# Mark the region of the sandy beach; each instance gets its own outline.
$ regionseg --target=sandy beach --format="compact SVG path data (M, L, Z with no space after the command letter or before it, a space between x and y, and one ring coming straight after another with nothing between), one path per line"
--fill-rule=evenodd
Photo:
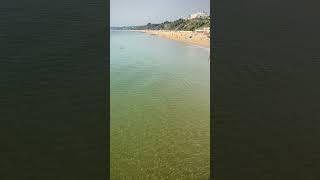
M187 31L174 31L156 30L139 30L139 32L143 32L152 35L156 35L170 39L179 41L200 46L209 48L210 46L210 38L207 34L199 32Z

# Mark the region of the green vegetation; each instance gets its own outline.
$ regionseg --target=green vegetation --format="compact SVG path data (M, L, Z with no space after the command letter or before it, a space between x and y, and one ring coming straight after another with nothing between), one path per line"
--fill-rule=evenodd
M199 28L210 27L210 17L202 17L204 18L185 19L179 19L175 21L171 22L169 22L167 21L160 24L154 24L148 23L147 25L139 26L132 26L118 27L114 27L111 29L124 30L168 30L187 31L193 31Z

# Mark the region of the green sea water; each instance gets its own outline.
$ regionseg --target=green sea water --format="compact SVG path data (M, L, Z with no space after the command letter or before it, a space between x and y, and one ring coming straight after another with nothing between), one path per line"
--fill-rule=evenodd
M209 145L210 135L210 108L210 86L209 49L204 48L138 32L118 31L111 31L110 40L111 53L110 68L111 107L110 111L111 115L111 139L111 179L185 179L208 179L210 172L210 149Z

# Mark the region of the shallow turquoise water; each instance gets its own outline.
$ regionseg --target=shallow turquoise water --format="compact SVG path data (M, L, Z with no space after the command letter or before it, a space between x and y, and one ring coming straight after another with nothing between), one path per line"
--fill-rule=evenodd
M110 66L111 74L111 179L209 179L210 152L209 141L210 136L209 101L210 96L209 69L209 49L202 48L171 40L138 32L111 31L111 60Z

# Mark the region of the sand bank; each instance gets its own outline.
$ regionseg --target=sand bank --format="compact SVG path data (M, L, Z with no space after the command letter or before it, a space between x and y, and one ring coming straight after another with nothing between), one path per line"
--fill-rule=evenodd
M140 30L140 32L143 32L152 35L156 35L170 39L179 41L191 44L198 45L204 47L210 47L210 39L209 34L201 33L202 32L184 31L173 31L155 30Z

